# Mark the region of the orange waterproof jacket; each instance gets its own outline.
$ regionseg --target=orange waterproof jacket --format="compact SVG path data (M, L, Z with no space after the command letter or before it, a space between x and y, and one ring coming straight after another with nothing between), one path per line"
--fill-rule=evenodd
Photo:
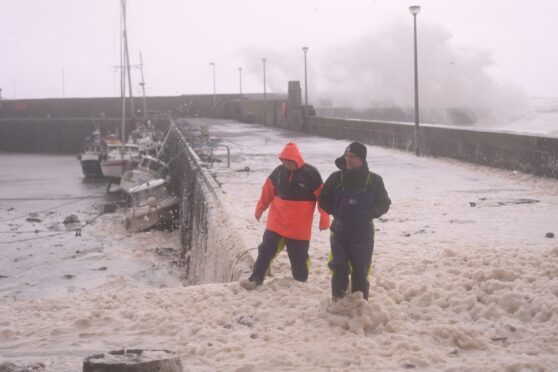
M317 200L323 186L322 178L316 168L304 162L298 147L295 143L288 143L281 152L279 159L295 161L298 166L297 170L291 172L283 165L278 166L269 176L263 185L261 195L256 207L255 216L259 219L265 210L269 207L269 213L266 228L284 237L299 240L310 240L314 212ZM327 229L330 223L328 214L318 207L320 215L320 229Z

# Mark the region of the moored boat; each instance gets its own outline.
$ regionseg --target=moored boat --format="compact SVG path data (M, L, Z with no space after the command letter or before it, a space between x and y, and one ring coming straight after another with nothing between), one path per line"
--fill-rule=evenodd
M127 213L125 222L126 228L132 231L137 232L146 230L154 226L172 222L177 217L179 198L170 191L167 183L164 179L158 178L146 182L130 189L131 202L132 204Z
M154 179L160 178L166 180L169 175L169 168L167 164L161 160L149 155L145 155L140 158L137 168L133 169L129 169L121 176L120 186L121 190L129 194L132 188Z
M81 165L83 174L87 177L102 177L103 175L101 167L101 159L103 152L102 146L99 144L91 144L86 146L82 154L78 155Z
M119 183L122 176L126 170L129 162L138 161L139 157L139 145L131 144L122 145L117 143L107 144L107 150L106 154L101 161L101 169L104 176L115 182Z
M87 138L87 142L82 153L78 155L78 159L80 160L82 171L85 177L99 177L103 175L100 165L101 158L104 151L104 143L99 130L98 126L94 131L91 136Z

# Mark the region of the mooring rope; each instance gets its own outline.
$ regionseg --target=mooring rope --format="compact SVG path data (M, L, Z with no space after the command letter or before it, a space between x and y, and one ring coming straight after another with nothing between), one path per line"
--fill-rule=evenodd
M247 253L253 250L257 249L257 247L255 248L251 248L246 250L239 255L236 260L232 268L234 269L237 265L241 258ZM231 273L231 277L230 281L233 281L234 277L234 273L235 272Z
M80 200L87 199L92 199L97 198L94 196L101 194L105 194L103 193L98 192L82 197L78 198L74 198L70 201L66 203L62 203L62 204L35 212L33 213L41 213L49 211L63 207L74 203ZM0 220L0 222L11 221L21 218L25 217L29 217L29 213L26 213L26 214L13 217L7 218ZM40 199L34 199L30 198L27 200L42 200ZM59 200L57 199L42 199L45 200ZM1 200L9 200L7 199L0 199ZM22 200L24 199L19 199Z
M50 235L43 235L37 236L30 238L19 239L8 241L4 241L0 242L0 244L7 244L23 242L28 241L45 238L49 238L60 235L70 233L74 233L76 237L81 236L81 231L105 213L101 212L92 219L88 221L76 228L65 231L62 231L50 233L45 231L45 233ZM36 232L38 234L43 232ZM16 232L10 232L13 233L18 233ZM27 231L23 233L30 232ZM9 232L4 232L7 233Z

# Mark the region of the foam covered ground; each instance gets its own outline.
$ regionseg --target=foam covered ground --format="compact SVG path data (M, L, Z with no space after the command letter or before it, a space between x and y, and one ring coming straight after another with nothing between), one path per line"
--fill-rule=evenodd
M393 370L406 369L464 371L548 371L558 369L558 239L544 237L549 232L558 233L558 181L440 159L420 158L400 151L369 147L368 161L371 169L382 175L394 206L376 225L376 240L369 303L356 294L331 304L327 263L329 232L318 232L316 219L311 244L312 267L307 284L292 280L286 254L280 255L272 265L272 276L251 293L232 283L166 288L121 285L109 282L87 291L42 298L3 297L0 306L0 358L21 364L43 362L49 371L76 371L85 355L121 348L167 348L180 354L187 371L334 370ZM199 119L194 125L208 124L211 135L222 139L232 150L232 169L226 169L225 152L217 152L221 160L211 171L223 190L222 200L248 247L256 248L266 225L252 216L264 177L278 164L277 155L287 141L297 141L305 159L320 170L324 179L334 170L333 160L342 153L348 142L301 135L297 133L236 123ZM119 234L117 225L112 224L112 234ZM97 234L107 227L100 221Z

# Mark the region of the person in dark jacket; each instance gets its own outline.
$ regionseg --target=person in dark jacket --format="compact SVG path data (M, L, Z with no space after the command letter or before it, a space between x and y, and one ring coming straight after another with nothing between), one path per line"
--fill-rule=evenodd
M263 185L261 195L255 210L255 217L258 221L269 206L269 213L262 243L258 248L258 255L251 276L240 280L240 285L244 288L250 290L262 284L266 272L273 258L286 246L291 265L292 274L295 280L305 282L308 276L309 257L308 253L314 212L319 194L323 186L323 182L320 174L316 168L304 162L298 147L295 143L287 143L278 158L283 163L275 168ZM329 228L329 215L319 208L320 216L320 231Z
M332 298L335 302L346 294L349 282L349 274L351 277L351 292L361 291L364 299L368 300L369 284L368 279L374 245L374 230L373 219L381 216L387 212L391 204L381 176L377 174L370 172L366 160L367 150L365 146L358 142L353 142L346 149L344 155L336 159L335 163L340 170L332 173L325 183L319 198L321 208L334 217L331 227L331 235L330 239L331 251L328 265L332 272L331 284Z

